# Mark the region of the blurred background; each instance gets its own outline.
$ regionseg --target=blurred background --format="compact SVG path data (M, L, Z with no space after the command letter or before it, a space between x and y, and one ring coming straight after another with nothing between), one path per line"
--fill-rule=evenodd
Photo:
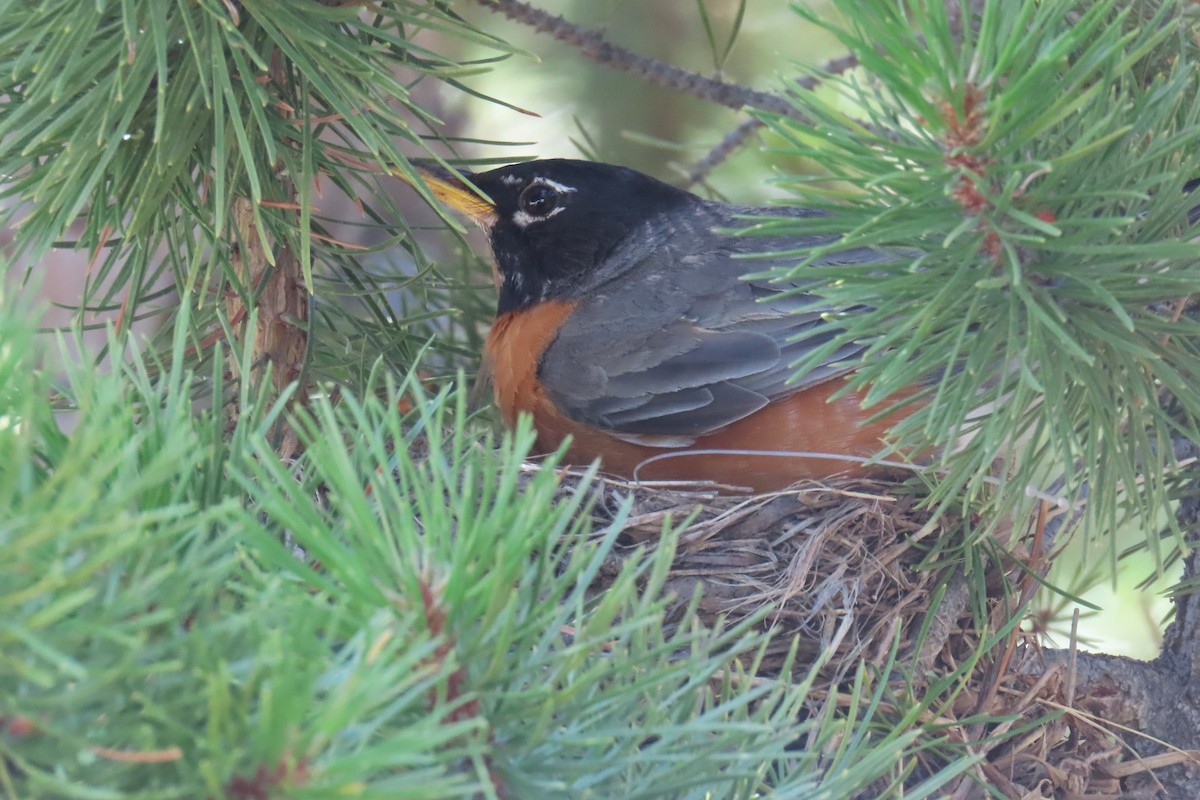
M528 52L528 56L516 56L470 82L471 88L502 97L538 116L518 113L498 105L472 102L463 95L453 96L450 110L463 135L530 143L513 148L512 155L574 158L586 155L636 168L669 182L684 183L684 174L748 116L674 91L654 86L636 76L611 70L578 57L571 47L468 2L460 7L466 18ZM779 91L800 68L813 67L844 52L824 30L801 19L787 3L774 0L611 0L607 2L547 0L536 5L642 55L764 91ZM712 172L708 190L733 199L758 203L768 194L762 179L776 169L813 171L813 165L782 163L763 152L761 134ZM804 4L825 18L837 14L830 2L812 2ZM478 145L470 155L503 156L506 150Z

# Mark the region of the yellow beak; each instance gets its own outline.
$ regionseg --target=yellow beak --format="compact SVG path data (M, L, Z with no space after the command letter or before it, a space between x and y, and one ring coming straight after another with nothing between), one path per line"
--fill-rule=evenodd
M489 228L496 220L496 207L476 189L440 166L422 165L414 165L417 173L424 184L437 199L453 210L465 216L485 228ZM397 176L408 182L412 182L406 175L396 172Z

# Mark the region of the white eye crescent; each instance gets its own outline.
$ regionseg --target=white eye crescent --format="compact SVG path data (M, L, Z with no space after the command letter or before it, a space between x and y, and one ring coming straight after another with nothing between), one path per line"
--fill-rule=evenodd
M524 228L532 223L546 220L565 210L567 194L573 193L575 189L544 177L536 177L519 193L517 200L517 208L513 216L513 221L517 226Z
M547 183L535 182L526 187L518 197L518 209L533 218L545 218L551 215L558 208L562 195L560 191Z

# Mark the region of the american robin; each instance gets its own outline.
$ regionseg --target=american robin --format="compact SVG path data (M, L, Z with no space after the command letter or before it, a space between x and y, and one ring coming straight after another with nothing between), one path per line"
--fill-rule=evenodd
M467 176L476 190L441 168L419 168L428 187L441 201L479 223L490 237L499 291L497 315L484 348L498 406L510 427L522 412L532 415L539 452L553 451L569 436L568 462L586 464L599 457L606 472L655 480L713 481L767 492L801 480L862 471L861 462L815 456L779 456L780 451L868 457L881 451L884 433L907 411L899 410L879 419L862 407L863 393L852 391L833 399L863 348L851 343L829 354L820 366L792 381L792 365L809 349L826 344L840 331L835 320L796 287L743 278L779 263L796 263L795 251L831 242L831 238L743 237L729 232L746 225L743 215L801 217L818 213L795 207L756 208L709 201L628 168L598 163L556 159L527 162ZM822 263L867 263L891 260L886 253L860 248L827 255ZM792 251L791 257L746 260L738 254Z

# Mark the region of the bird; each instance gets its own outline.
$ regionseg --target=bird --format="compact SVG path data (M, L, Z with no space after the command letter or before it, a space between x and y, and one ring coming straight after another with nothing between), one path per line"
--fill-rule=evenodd
M498 291L497 310L482 354L498 409L509 428L527 413L536 432L535 453L551 453L566 443L565 463L583 465L598 459L604 472L641 481L703 482L736 491L773 492L802 481L865 473L864 461L884 450L888 429L910 412L917 392L903 393L885 414L864 407L865 389L843 390L866 348L855 342L832 344L842 331L834 308L820 305L803 285L747 277L776 265L798 263L797 251L836 242L830 235L750 237L735 235L749 217L809 217L823 212L796 206L753 207L709 200L624 166L572 159L530 160L478 173L454 172L437 165L417 165L417 174L437 200L481 226L489 239ZM897 256L877 249L856 247L821 255L818 264L893 262ZM794 376L793 364L822 345L833 351L803 375ZM791 256L746 259L745 254L792 252Z

